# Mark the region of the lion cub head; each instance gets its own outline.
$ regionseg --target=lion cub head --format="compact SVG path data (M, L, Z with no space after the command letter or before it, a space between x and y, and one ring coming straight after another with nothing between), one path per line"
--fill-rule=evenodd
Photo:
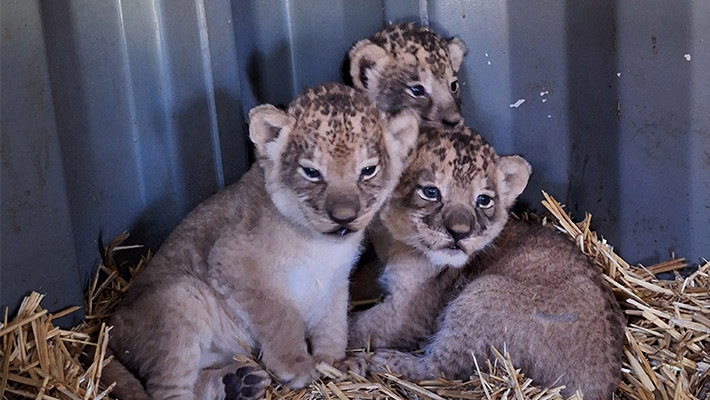
M337 84L327 84L304 91L290 104L286 113L270 105L258 106L249 113L250 137L257 149L258 161L264 172L267 191L278 210L290 221L323 235L338 238L363 230L395 186L404 166L409 151L415 144L418 132L418 123L415 115L407 113L389 119L380 113L372 101L364 94L352 88Z
M410 157L410 164L405 170L396 189L382 211L382 221L394 238L424 253L434 265L463 266L473 254L487 245L500 233L508 219L508 212L515 199L525 189L531 170L529 164L519 156L498 156L490 145L467 127L447 128L422 127L417 145Z
M456 38L447 41L427 28L408 23L391 26L377 33L373 37L357 42L350 51L350 74L356 88L366 92L376 102L378 107L388 113L394 114L407 109L415 111L425 123L448 126L455 126L462 122L459 97L460 87L456 75L461 65L466 49L460 40Z

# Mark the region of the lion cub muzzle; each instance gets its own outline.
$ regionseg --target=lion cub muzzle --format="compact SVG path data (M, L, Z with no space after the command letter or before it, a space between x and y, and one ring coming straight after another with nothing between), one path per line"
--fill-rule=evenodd
M440 125L444 127L451 128L463 125L463 118L457 105L452 105L445 110L435 110L431 111L428 115L426 113L423 117L423 120L427 123L435 125Z
M330 233L335 234L339 236L343 236L356 230L349 225L358 218L360 211L360 200L357 194L345 194L339 192L328 194L325 201L325 209L328 216L332 221L340 226Z
M461 113L460 104L457 98L448 93L433 93L429 99L429 110L423 111L423 119L427 122L450 128L459 126L463 124L463 118ZM437 88L442 92L445 92L441 88Z
M472 210L466 210L463 206L459 206L452 209L445 213L443 219L444 225L449 235L453 238L453 242L448 247L451 249L458 249L458 242L470 236L474 229L475 222L473 219Z

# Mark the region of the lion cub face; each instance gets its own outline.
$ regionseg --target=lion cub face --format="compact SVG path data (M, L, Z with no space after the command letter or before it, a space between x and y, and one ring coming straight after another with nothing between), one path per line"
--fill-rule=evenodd
M389 119L382 115L366 95L344 85L328 84L305 91L289 105L286 113L270 105L260 106L250 112L250 137L256 146L260 164L265 173L266 187L276 207L288 220L323 235L335 238L344 237L364 229L396 184L409 151L416 141L418 129L416 116L410 113Z
M375 34L372 38L359 41L350 51L350 73L355 87L366 92L377 104L379 108L390 114L396 114L402 110L414 110L424 122L436 125L455 126L462 122L459 97L460 87L456 76L466 51L464 45L456 38L447 41L427 28L409 23L391 26Z
M464 265L473 253L483 248L500 233L507 220L509 207L526 186L530 173L529 164L519 156L497 156L493 149L479 136L466 127L444 129L431 127L422 127L418 143L410 158L410 162L388 204L383 208L382 217L384 223L394 238L423 252L433 264L458 267Z

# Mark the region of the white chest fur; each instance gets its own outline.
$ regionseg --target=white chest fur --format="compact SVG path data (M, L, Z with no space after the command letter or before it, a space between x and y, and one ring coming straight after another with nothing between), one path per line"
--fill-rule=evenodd
M359 254L361 234L356 236L343 241L323 240L312 243L304 243L292 257L287 260L285 285L284 290L297 307L305 320L312 318L330 303L335 291L343 288L347 289L347 280L351 269Z

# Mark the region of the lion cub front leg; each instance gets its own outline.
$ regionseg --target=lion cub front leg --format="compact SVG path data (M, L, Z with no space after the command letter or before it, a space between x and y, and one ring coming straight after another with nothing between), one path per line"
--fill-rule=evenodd
M387 261L384 272L384 281L390 294L382 302L369 309L353 314L349 337L349 345L363 348L368 342L372 348L403 348L416 347L431 334L435 320L441 308L441 286L447 287L452 279L449 273L444 276L438 276L441 271L432 269L427 260L408 252L403 252Z
M231 270L224 267L227 263L221 253L213 257L213 267L211 273L211 284L223 297L229 310L232 310L235 320L241 320L239 309L246 313L247 319L245 329L250 332L260 346L264 365L277 376L280 381L292 388L301 388L309 384L318 376L313 358L308 351L305 336L305 326L302 317L291 301L261 279L257 275L241 269L239 265L233 266ZM241 281L239 285L235 284L237 280Z
M348 321L347 317L348 295L348 281L343 279L343 283L338 283L330 304L324 305L326 308L320 318L314 323L307 327L307 332L310 336L313 357L316 362L324 362L333 365L337 362L345 358L345 352L347 347L348 333Z
M291 304L283 301L278 301L278 296L271 294L264 297L254 310L249 308L248 312L252 319L253 327L261 344L262 360L266 368L274 372L281 382L295 389L305 387L318 377L313 357L309 354L305 338L305 327L300 314Z

